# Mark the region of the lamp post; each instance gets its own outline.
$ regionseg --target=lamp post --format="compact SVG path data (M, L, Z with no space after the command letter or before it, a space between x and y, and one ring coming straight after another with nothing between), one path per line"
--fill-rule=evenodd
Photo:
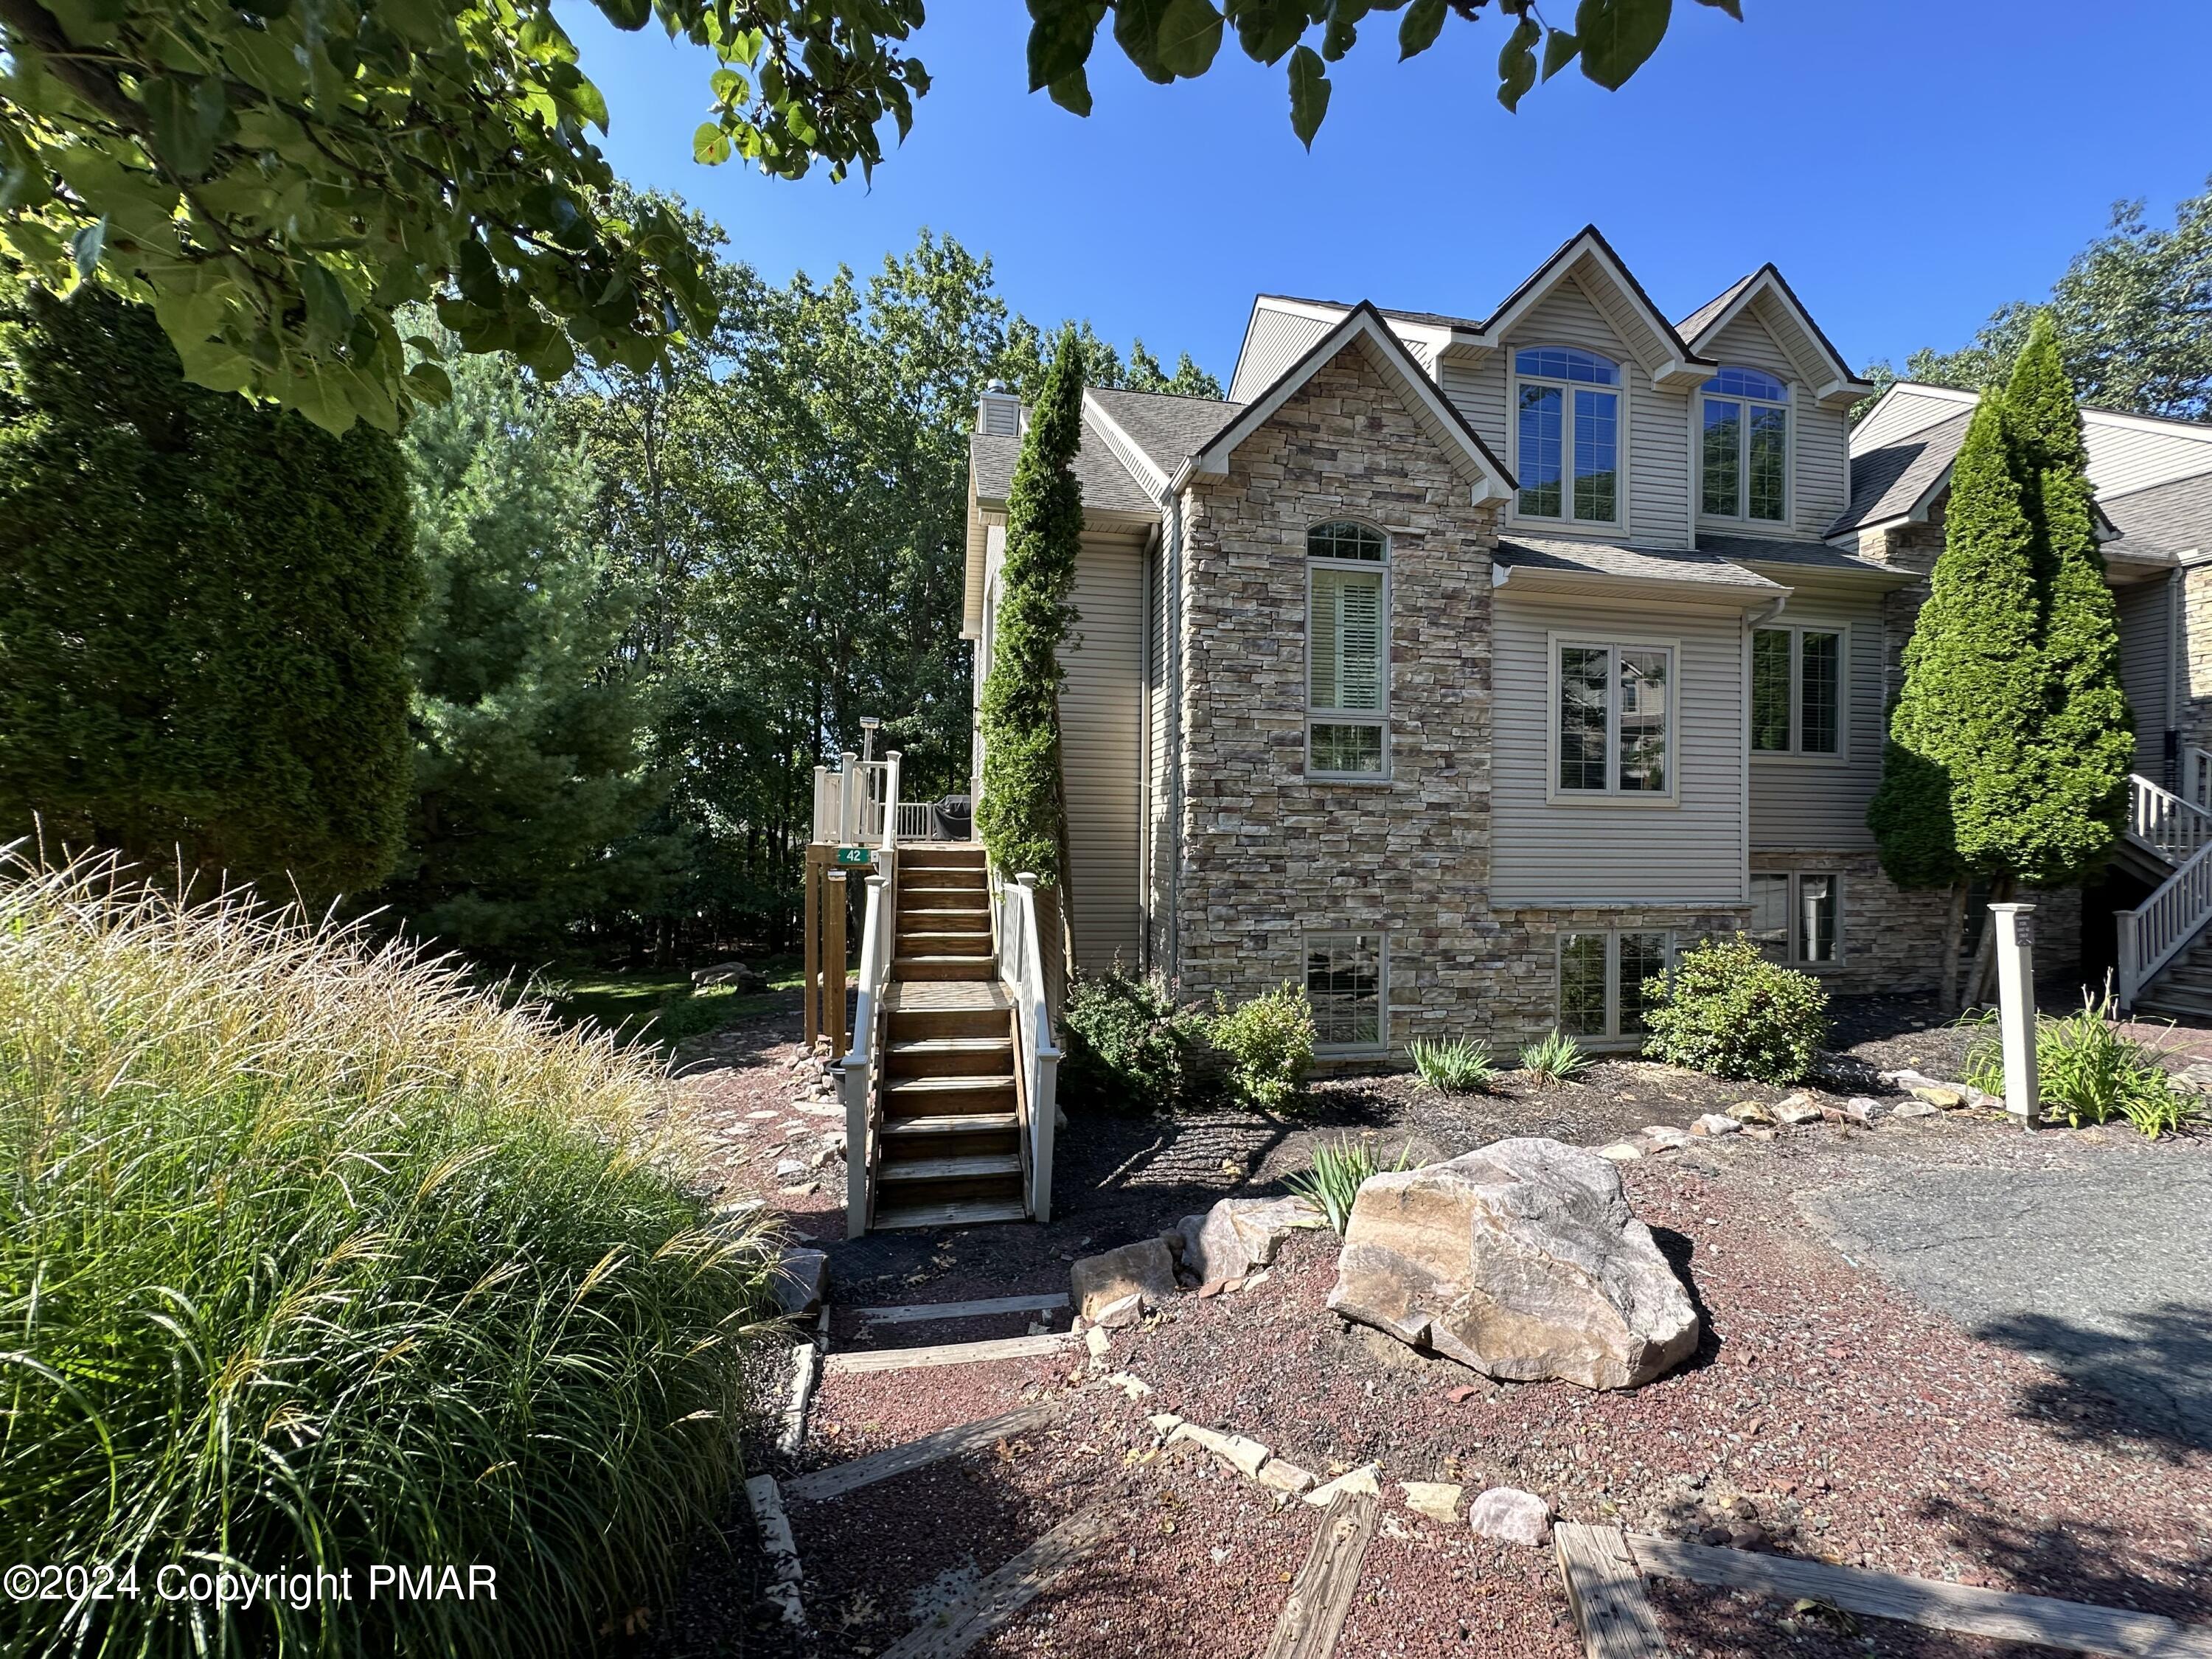
M2022 1117L2026 1129L2039 1127L2039 1090L2037 1063L2037 1028L2033 974L2033 903L2008 902L1990 904L1999 975L1999 1009L2006 1109Z

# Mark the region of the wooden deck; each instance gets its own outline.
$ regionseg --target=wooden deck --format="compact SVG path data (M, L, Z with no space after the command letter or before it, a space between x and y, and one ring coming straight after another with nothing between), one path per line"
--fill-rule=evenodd
M1008 1012L1012 1006L1001 985L994 979L968 981L894 981L886 987L883 1003L889 1012Z

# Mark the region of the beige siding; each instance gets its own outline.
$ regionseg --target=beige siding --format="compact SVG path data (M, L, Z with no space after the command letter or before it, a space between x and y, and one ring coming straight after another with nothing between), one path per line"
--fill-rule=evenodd
M1746 855L1742 770L1744 658L1741 612L1626 600L1603 604L1517 596L1510 586L1500 591L1494 608L1496 697L1493 897L1498 905L1731 903L1741 901ZM1547 799L1552 723L1550 637L1555 631L1601 642L1670 642L1675 647L1674 803L1615 800L1556 802Z
M1257 398L1328 331L1331 325L1321 319L1274 309L1261 302L1256 308L1227 395L1232 402L1249 402Z
M1793 362L1759 317L1762 299L1703 343L1700 350L1722 364L1758 368L1778 377L1791 387L1790 431L1790 522L1786 526L1700 515L1700 527L1721 533L1816 538L1848 505L1850 437L1847 410L1816 404Z
M1845 753L1839 760L1752 754L1751 839L1753 850L1856 851L1875 844L1864 821L1867 808L1881 777L1885 648L1881 595L1839 589L1826 592L1782 567L1768 566L1762 573L1796 584L1796 591L1776 625L1840 626L1847 631L1845 700L1849 714Z
M1572 526L1557 520L1506 519L1506 532L1590 536L1660 547L1687 546L1687 411L1685 399L1656 390L1615 329L1577 282L1565 281L1516 325L1511 337L1475 365L1446 362L1440 384L1478 432L1517 471L1517 434L1508 410L1513 351L1542 344L1570 345L1597 352L1622 365L1624 465L1626 472L1626 523L1615 528Z
M1852 431L1851 447L1857 454L1888 446L1912 434L1941 423L1972 407L1972 400L1960 401L1905 388L1893 391Z
M1146 627L1142 543L1086 534L1078 563L1072 602L1079 617L1062 657L1067 677L1060 695L1064 772L1070 830L1070 903L1076 966L1102 971L1119 958L1133 969L1139 956Z
M2136 735L2135 769L2154 781L2164 781L2164 732L2169 722L2171 587L2165 580L2151 580L2116 589L2119 619L2121 678L2134 717Z
M2113 496L2212 470L2212 431L2160 430L2155 426L2098 419L2094 414L2084 421L2091 480L2101 495Z

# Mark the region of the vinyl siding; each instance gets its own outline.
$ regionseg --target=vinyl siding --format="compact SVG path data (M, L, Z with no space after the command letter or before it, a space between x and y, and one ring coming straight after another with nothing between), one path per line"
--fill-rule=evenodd
M1754 368L1775 375L1791 386L1790 519L1786 526L1731 518L1699 517L1699 526L1720 533L1817 538L1848 505L1850 437L1847 410L1815 404L1794 362L1759 318L1763 298L1704 343L1699 349L1723 365ZM1687 444L1689 428L1685 416L1684 441Z
M1228 393L1230 402L1249 402L1257 398L1328 331L1331 325L1322 320L1272 308L1262 302L1256 308Z
M1573 346L1600 353L1621 365L1627 497L1625 525L1614 527L1573 526L1559 520L1508 518L1508 527L1549 534L1583 535L1661 547L1687 547L1687 416L1684 399L1656 391L1616 331L1580 286L1571 278L1561 283L1516 325L1511 337L1474 366L1448 360L1439 384L1486 442L1517 471L1516 431L1508 410L1513 351L1545 343Z
M1079 557L1071 602L1079 615L1062 657L1067 677L1060 697L1072 865L1068 892L1076 967L1103 971L1118 957L1133 969L1139 961L1141 928L1140 874L1144 741L1146 614L1142 544L1124 538L1086 534Z
M1800 575L1793 579L1796 590L1777 625L1840 626L1847 630L1845 700L1849 713L1845 756L1839 760L1752 754L1751 758L1751 839L1753 850L1864 851L1875 845L1864 816L1881 777L1885 642L1880 598L1842 590L1825 592ZM1767 567L1765 573L1782 580L1793 580L1782 567Z
M2171 717L2168 710L2171 587L2166 580L2150 580L2116 589L2119 623L2121 679L2134 717L2136 732L2135 770L2155 781L2164 781L2164 733Z
M1493 887L1494 903L1660 904L1741 902L1745 859L1742 769L1744 659L1741 611L1621 602L1589 604L1566 599L1516 597L1510 587L1499 591L1494 609L1496 696ZM1552 724L1549 635L1556 630L1604 642L1672 641L1676 648L1674 697L1676 798L1672 805L1621 801L1554 803L1547 798Z
M2212 470L2212 432L2199 434L2180 431L2169 434L2160 430L2100 421L2092 415L2084 421L2091 480L2101 495L2117 495Z
M1891 392L1852 431L1851 447L1860 454L1887 446L1972 409L1972 400L1960 401L1905 389Z

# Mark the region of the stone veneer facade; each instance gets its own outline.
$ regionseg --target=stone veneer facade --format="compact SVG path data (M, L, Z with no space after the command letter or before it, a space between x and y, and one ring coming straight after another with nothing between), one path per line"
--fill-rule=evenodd
M1183 796L1176 899L1177 971L1187 991L1245 997L1303 977L1307 933L1381 932L1388 944L1389 1046L1400 1049L1411 1036L1468 1034L1493 996L1506 944L1490 906L1492 507L1472 505L1473 486L1358 344L1316 373L1267 424L1237 447L1226 477L1199 479L1184 495L1182 608ZM1337 516L1370 521L1389 534L1389 778L1377 782L1307 781L1305 775L1307 527Z

